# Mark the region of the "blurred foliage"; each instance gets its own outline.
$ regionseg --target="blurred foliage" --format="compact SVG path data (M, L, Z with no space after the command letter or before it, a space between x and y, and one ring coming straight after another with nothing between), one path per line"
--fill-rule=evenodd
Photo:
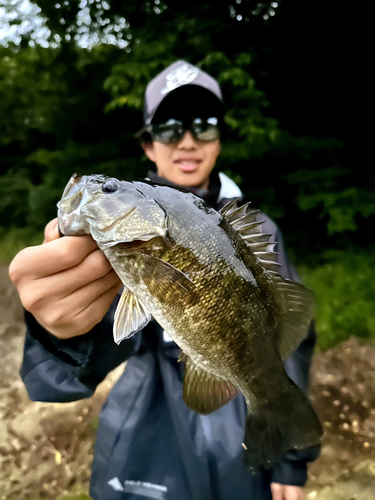
M43 231L37 231L31 227L27 227L21 228L12 226L5 228L0 226L0 239L1 243L0 248L0 265L4 265L8 264L19 251L28 246L40 245L43 241L44 237Z
M352 335L359 337L375 340L375 247L370 247L367 252L360 248L353 248L347 251L328 250L324 255L325 263L313 268L305 266L300 266L299 271L305 285L315 292L317 304L317 315L318 347L323 350L333 346L348 339Z

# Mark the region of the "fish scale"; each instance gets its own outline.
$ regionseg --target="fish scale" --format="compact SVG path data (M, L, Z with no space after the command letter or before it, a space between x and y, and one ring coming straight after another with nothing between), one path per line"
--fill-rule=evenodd
M322 433L321 426L308 400L287 376L283 363L303 339L312 317L313 294L300 284L285 279L277 272L279 265L268 235L262 233L261 224L257 219L257 211L249 212L247 206L239 207L234 201L218 212L193 194L180 189L144 182L128 182L102 176L75 176L68 184L58 205L59 227L63 234L78 235L90 232L125 286L115 314L114 335L116 342L124 341L142 328L153 317L182 349L181 362L185 363L183 398L189 409L206 414L216 410L231 400L239 390L244 396L249 409L244 432L245 458L251 468L270 467L288 450L304 448L318 443Z

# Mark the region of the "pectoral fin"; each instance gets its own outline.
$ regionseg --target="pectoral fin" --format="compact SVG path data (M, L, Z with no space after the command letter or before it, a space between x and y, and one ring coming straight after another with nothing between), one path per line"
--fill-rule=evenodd
M191 358L184 353L180 355L179 361L184 361L186 365L185 370L183 390L183 398L187 406L194 411L203 414L208 414L220 408L233 399L236 394L236 389L231 382L218 377L200 368L193 362Z
M121 296L115 312L113 331L114 339L118 345L122 340L130 338L133 335L147 325L151 318L150 314L139 301L135 295L130 291L125 288Z
M150 291L160 302L177 304L183 308L197 303L199 299L196 286L187 275L168 263L158 258L146 254L143 255L144 263L143 269L140 272L142 279Z

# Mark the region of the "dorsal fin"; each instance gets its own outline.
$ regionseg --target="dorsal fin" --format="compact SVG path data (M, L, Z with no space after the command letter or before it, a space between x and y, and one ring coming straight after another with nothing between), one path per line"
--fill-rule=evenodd
M238 207L238 205L237 203L239 198L237 198L233 200L224 205L220 210L220 213L227 218L228 218L230 214L234 212Z
M280 323L277 333L277 342L282 359L284 360L296 349L305 336L313 315L312 311L314 302L313 293L302 285L281 276L278 271L280 264L276 262L277 253L273 252L275 244L269 242L271 235L262 232L262 221L257 220L258 211L247 213L248 204L238 208L236 199L223 207L221 213L233 228L238 232L268 273L269 278L272 282L272 291L280 317Z
M226 204L220 211L220 212L234 229L238 232L266 270L274 272L278 270L280 265L276 260L277 254L274 250L275 243L269 243L270 235L262 232L262 225L265 221L264 220L258 221L257 217L259 210L248 212L249 202L238 208L238 198Z
M247 203L239 207L237 205L237 200L236 203L233 207L232 212L231 210L230 214L226 215L226 219L230 222L239 220L240 219L247 214L248 206L249 208L250 203Z
M242 214L238 210L232 214L229 219L229 221L236 230L240 230L242 228L251 224L258 223L257 219L257 215L259 212L259 210L256 210ZM236 213L239 212L239 217L234 218L234 214Z

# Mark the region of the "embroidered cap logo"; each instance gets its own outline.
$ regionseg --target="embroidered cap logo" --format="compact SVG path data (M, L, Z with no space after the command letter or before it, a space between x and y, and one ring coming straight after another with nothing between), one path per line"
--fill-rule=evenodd
M177 69L170 73L166 75L166 86L161 90L161 94L163 95L179 87L180 86L185 85L190 83L196 79L199 73L199 68L191 67L186 64L181 65Z

